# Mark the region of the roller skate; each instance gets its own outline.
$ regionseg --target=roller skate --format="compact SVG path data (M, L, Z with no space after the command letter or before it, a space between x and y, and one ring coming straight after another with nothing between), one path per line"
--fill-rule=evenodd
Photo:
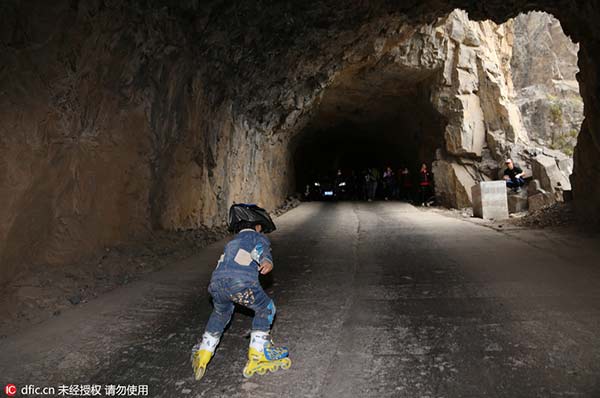
M280 369L288 370L291 366L291 361L289 357L289 350L285 347L275 347L269 339L268 333L262 332L252 332L251 342L248 353L248 361L243 371L243 376L250 379L256 372L260 375L264 375L268 372L275 372Z
M201 343L195 345L192 349L191 361L195 379L200 380L204 376L207 364L208 364L214 354L216 347L219 342L220 338L212 335L208 333L204 333Z

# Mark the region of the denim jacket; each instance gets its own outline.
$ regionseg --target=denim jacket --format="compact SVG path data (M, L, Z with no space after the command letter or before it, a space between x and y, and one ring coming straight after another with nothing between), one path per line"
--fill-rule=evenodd
M237 234L225 247L224 252L221 256L212 275L212 279L231 278L252 281L258 280L258 267L263 261L267 261L273 264L269 240L266 236L251 229L244 229Z

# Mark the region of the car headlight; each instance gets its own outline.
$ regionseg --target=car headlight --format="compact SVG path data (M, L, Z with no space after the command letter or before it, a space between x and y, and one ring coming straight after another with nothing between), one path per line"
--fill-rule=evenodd
M320 186L320 183L319 182L315 182L314 185L315 186Z
M347 186L346 185L346 183L345 182L341 182L340 184L339 182L339 187Z

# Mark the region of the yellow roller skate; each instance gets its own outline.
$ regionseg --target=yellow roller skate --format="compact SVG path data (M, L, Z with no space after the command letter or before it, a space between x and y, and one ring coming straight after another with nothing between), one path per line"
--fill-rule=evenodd
M212 335L208 333L204 333L201 343L195 345L192 349L191 361L195 379L200 380L204 376L207 365L210 361L213 355L220 338Z
M198 350L192 353L192 365L194 373L195 380L200 380L205 373L206 367L213 355L213 353L207 350Z
M288 370L291 366L291 361L289 357L289 350L285 347L275 347L270 341L264 345L262 352L251 346L248 352L248 361L243 371L243 376L246 378L251 378L256 372L260 375L264 375L268 372L275 372L280 369Z

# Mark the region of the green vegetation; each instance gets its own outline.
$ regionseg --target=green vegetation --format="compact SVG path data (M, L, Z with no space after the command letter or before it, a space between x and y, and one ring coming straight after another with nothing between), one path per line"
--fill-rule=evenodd
M568 156L573 156L578 131L574 129L563 133L555 134L550 145L551 149L559 150L564 153Z
M554 102L549 105L550 115L550 117L552 121L555 125L562 126L563 122L563 112L561 107L559 103Z

